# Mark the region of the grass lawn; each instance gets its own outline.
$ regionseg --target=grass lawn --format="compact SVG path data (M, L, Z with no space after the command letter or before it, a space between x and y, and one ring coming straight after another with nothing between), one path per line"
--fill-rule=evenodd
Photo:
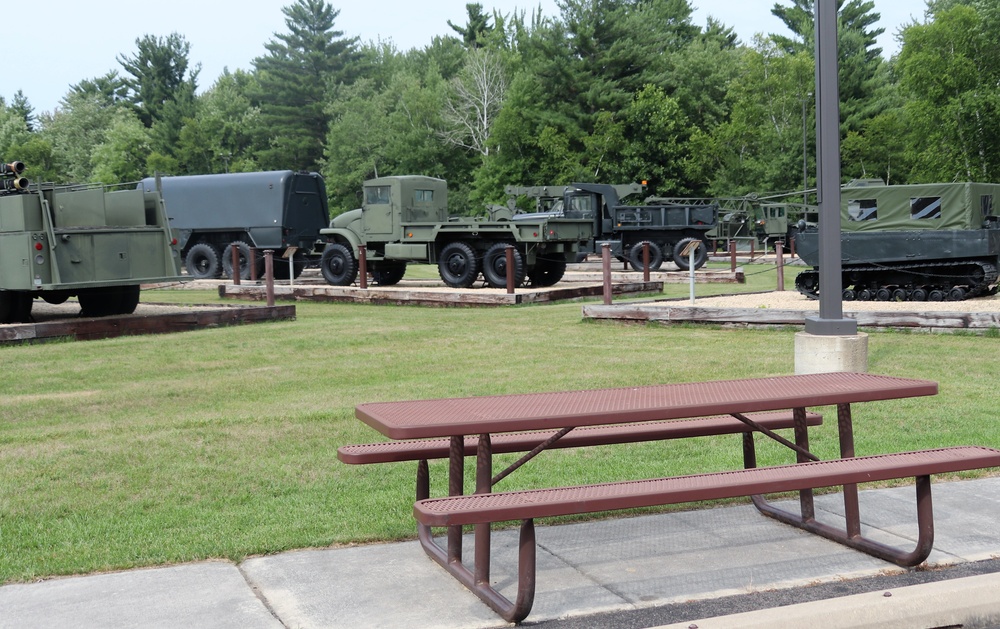
M231 559L304 547L413 537L412 502L415 464L348 467L335 459L337 446L382 438L352 417L355 404L372 401L622 386L792 373L794 331L675 327L582 321L579 303L484 309L433 308L298 303L296 320L157 336L0 347L5 376L0 383L0 584L67 574L221 557ZM859 454L965 444L1000 446L995 385L1000 379L997 339L974 336L874 333L869 339L869 370L874 373L939 380L939 396L855 405L855 432ZM728 437L548 452L501 483L505 489L719 470L742 466L738 437ZM143 301L217 303L212 292L164 291L144 293ZM835 421L812 432L814 450L823 458L837 456ZM774 275L762 267L739 290L773 289ZM762 465L791 461L787 453L763 443ZM444 493L444 463L432 464L433 492ZM733 292L734 285L699 285L698 295ZM667 296L687 296L687 285L666 287ZM835 409L820 408L831 420Z

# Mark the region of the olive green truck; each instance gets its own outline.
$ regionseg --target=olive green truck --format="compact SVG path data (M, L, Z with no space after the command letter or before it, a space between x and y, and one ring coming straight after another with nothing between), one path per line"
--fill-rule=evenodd
M449 217L447 201L447 185L444 180L422 176L391 176L369 180L363 185L363 207L336 216L320 234L326 243L321 260L322 274L329 284L343 286L352 284L358 275L361 246L365 248L367 269L379 285L393 285L401 280L409 263L436 264L441 278L451 288L467 288L473 286L481 275L487 285L494 288L507 287L507 249L511 246L513 284L518 287L528 279L533 286L550 286L562 279L567 263L575 261L581 246L593 237L592 221L569 218L540 217L532 220L493 220L483 217Z
M0 170L0 323L29 322L36 297L55 305L73 297L78 298L82 316L102 316L133 313L139 301L141 284L179 281L179 253L159 194L136 189L114 190L101 186L75 186L29 185L22 162L10 162Z

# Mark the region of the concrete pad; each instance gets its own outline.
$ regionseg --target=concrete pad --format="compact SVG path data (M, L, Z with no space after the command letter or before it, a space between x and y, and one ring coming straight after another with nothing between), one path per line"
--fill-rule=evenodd
M0 628L22 629L64 627L103 629L129 628L158 629L194 628L219 629L283 629L282 625L254 594L235 565L223 562L206 562L196 564L58 579L30 584L17 584L0 587Z
M797 629L810 626L828 629L904 629L958 627L986 629L1000 625L1000 574L990 574L912 586L833 599L714 618L682 622L664 626L658 629Z

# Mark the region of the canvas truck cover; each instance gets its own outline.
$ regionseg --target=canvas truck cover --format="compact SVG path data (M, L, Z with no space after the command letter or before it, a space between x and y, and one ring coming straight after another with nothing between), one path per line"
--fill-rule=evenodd
M964 230L980 228L985 217L995 212L994 201L1000 202L1000 184L990 184L966 182L886 186L882 185L860 186L847 185L842 188L841 227L844 232L873 232L891 230Z

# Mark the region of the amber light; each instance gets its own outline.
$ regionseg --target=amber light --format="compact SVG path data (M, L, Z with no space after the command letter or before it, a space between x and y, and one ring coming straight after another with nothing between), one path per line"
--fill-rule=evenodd
M35 248L37 251L41 251L43 248L43 244L39 242L36 242L35 244Z

